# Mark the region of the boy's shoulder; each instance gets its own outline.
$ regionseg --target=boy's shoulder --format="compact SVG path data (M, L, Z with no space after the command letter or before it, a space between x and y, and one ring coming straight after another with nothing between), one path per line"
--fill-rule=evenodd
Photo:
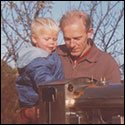
M20 50L16 55L17 57L17 63L16 61L17 65L18 68L23 68L24 67L28 64L35 59L39 57L45 57L45 58L49 56L51 54L46 51L40 48L32 46L27 46L29 47L24 47L21 49Z

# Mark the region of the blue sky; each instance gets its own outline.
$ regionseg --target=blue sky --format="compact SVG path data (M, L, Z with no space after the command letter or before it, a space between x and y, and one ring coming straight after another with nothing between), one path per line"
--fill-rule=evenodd
M73 2L65 1L53 1L52 8L52 13L50 14L44 15L47 17L52 17L59 25L59 21L62 16L68 9L69 3L71 3L75 5L76 6L77 5L78 6L80 1L71 1ZM1 42L2 40L1 45L2 45L1 48L1 57L3 57L4 53L5 55L6 49L3 45L6 41L4 41L6 40L2 38ZM61 33L60 32L58 39L58 44L63 44L64 43L63 38Z
M54 4L52 6L52 14L45 15L47 16L45 17L49 16L50 17L51 16L59 25L59 21L63 15L64 14L69 10L71 4L72 5L73 5L75 9L76 6L76 9L79 5L80 1L53 1ZM58 44L64 44L64 42L63 37L61 31L59 34L58 40Z
M54 18L58 23L59 20L65 12L69 10L70 6L70 4L76 6L74 7L78 7L80 2L81 1L53 1L54 3L52 11L52 18Z
M71 2L67 1L52 1L54 2L52 11L52 15L51 15L53 19L59 23L59 21L63 14L65 14L70 8L70 6L73 6L74 8L78 8L81 1L69 1ZM64 42L62 34L60 32L58 40L58 44L63 44ZM124 57L122 56L118 57L117 57L116 61L122 64L124 61ZM121 8L123 3L122 2L118 5L120 6L117 6L117 9L120 9ZM123 33L124 32L124 28L121 28L123 29L121 29L119 30ZM105 2L103 2L103 7L107 6ZM122 23L123 26L124 27L124 22L122 22L123 24ZM86 3L89 1L85 1ZM114 1L115 3L117 2L115 1ZM124 44L125 43L121 44L124 45ZM106 12L106 7L105 10ZM119 33L120 35L120 32Z
M51 14L47 14L46 17L52 17L59 25L59 21L63 14L67 12L69 10L70 10L71 5L72 6L75 8L73 9L78 8L79 4L81 1L53 1L52 8L52 13ZM63 44L64 43L62 34L60 32L58 39L58 44ZM4 55L6 48L5 50L4 46L1 46L1 58L3 54ZM120 59L123 63L123 57L120 57L119 61ZM5 41L3 38L1 43L3 44ZM119 8L122 6L120 5L117 7ZM91 2L89 1L84 1L87 2ZM123 29L125 28L121 29L121 30L125 30ZM103 6L104 8L104 5ZM124 25L123 26L124 28ZM123 44L124 46L124 43Z

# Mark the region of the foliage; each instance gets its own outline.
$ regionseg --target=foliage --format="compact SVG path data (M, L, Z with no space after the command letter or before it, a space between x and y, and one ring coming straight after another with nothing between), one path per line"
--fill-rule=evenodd
M22 120L20 116L19 107L18 101L17 92L15 84L16 75L16 71L14 70L5 63L6 62L1 61L1 124L22 124L26 123L23 121Z

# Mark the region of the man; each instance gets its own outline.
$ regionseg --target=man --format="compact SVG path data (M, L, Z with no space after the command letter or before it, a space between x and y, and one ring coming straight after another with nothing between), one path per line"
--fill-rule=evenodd
M89 77L98 80L98 81L103 80L109 81L113 83L121 82L120 81L120 71L118 66L116 62L110 55L105 53L98 49L91 38L94 29L90 28L91 22L91 20L89 16L83 12L78 10L74 10L65 14L61 19L60 23L60 27L63 33L65 44L66 45L60 45L57 49L57 51L61 59L63 64L64 74L66 79L80 77Z

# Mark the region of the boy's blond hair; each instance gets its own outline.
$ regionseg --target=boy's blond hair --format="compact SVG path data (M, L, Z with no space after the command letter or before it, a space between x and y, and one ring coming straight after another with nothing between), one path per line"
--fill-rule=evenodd
M32 20L31 27L31 34L35 34L40 32L39 31L43 28L46 28L51 30L55 32L58 32L59 30L59 28L55 21L53 19L49 18L39 17L41 18L36 18L33 22Z

